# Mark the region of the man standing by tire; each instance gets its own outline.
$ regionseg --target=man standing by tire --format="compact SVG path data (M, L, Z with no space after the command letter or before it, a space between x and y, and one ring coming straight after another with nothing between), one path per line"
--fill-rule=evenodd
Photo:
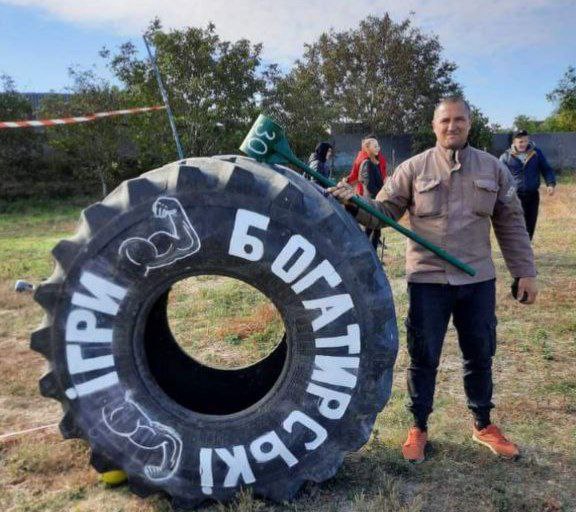
M522 130L514 133L512 146L501 155L500 159L509 169L515 180L517 193L522 205L527 229L532 241L536 225L540 200L539 189L541 183L540 174L544 177L546 183L548 196L554 195L556 180L554 171L547 161L541 150L531 142L527 131Z
M408 210L412 229L477 270L473 278L448 265L436 255L408 239L406 262L409 298L409 310L406 322L408 347L411 363L407 371L407 379L414 424L402 449L405 459L421 463L425 457L428 417L432 410L436 376L445 334L451 317L456 328L463 357L464 383L468 406L475 418L471 437L501 457L514 458L519 455L519 448L507 439L489 418L492 405L492 361L496 346L495 290L495 269L491 258L490 229L491 223L512 276L519 279L519 297L525 297L524 304L533 304L537 294L533 253L511 174L495 157L467 145L467 139L471 126L470 107L462 97L450 97L442 100L436 107L432 124L437 140L436 146L402 163L374 200L366 200L384 214L397 220ZM343 182L330 190L362 224L372 228L381 226L380 221L348 201L355 193L350 186Z

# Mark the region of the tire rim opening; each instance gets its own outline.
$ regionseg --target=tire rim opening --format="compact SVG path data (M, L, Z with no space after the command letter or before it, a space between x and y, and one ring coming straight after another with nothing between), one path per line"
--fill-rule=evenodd
M238 369L253 365L269 356L282 340L284 333L284 325L279 312L269 299L255 288L242 281L228 277L218 276L199 276L181 280L172 287L168 300L168 321L172 334L182 350L201 364L221 369Z
M177 282L156 301L148 317L145 332L145 355L152 377L164 392L181 406L200 414L219 415L234 414L249 408L267 395L279 379L286 362L287 349L284 324L281 315L269 299L257 289L238 279L216 275L203 275L185 278Z

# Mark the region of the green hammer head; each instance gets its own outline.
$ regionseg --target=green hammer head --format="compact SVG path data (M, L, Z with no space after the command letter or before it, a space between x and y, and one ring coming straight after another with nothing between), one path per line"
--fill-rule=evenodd
M272 119L262 114L260 114L242 143L239 149L247 155L261 162L272 164L289 162L291 158L295 158L286 138L283 128Z

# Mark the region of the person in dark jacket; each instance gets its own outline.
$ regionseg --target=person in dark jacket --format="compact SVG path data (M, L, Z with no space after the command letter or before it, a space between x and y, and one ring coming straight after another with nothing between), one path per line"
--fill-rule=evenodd
M322 175L327 178L330 176L330 168L327 161L331 158L333 147L330 143L326 142L320 142L316 147L313 153L310 155L308 163L311 168ZM313 181L318 181L316 180L312 178Z
M547 188L548 195L554 195L556 180L554 171L547 161L541 150L530 141L528 132L523 130L514 133L512 146L501 155L500 159L510 170L515 180L517 193L522 204L527 230L532 241L536 225L540 200L539 189L543 175Z
M358 183L361 184L362 196L366 199L374 199L383 186L386 175L386 162L380 151L380 147L378 141L375 136L371 134L363 138L362 143L362 150L366 156L360 163L358 177ZM376 250L381 241L381 230L366 228L365 231L373 246ZM382 173L382 161L384 170Z

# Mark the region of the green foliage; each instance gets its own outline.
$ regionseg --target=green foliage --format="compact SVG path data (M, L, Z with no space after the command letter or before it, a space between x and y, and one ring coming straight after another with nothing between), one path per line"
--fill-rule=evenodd
M487 150L491 145L493 130L490 124L487 116L485 116L479 108L475 106L471 106L472 114L472 119L471 117L472 124L468 139L470 144L478 149Z
M43 135L32 129L6 129L0 130L0 197L8 197L21 188L20 184L27 176L35 174L38 170L38 163L42 150ZM32 115L32 107L25 97L18 93L13 79L7 75L0 75L0 121L14 121L30 119Z
M551 116L542 121L538 121L526 115L521 115L516 118L514 122L515 128L519 130L524 129L530 133L541 132L553 132L576 131L576 68L570 65L555 89L549 93L546 97L548 101L556 103L557 107Z
M547 121L546 127L546 131L563 132L572 132L576 131L576 110L560 109L552 116Z
M337 118L335 110L328 104L318 76L314 71L297 62L292 70L284 76L275 65L269 67L265 74L268 84L267 90L263 98L262 105L264 112L275 119L285 128L291 147L296 154L305 160L318 142L329 139L328 129L331 123Z
M129 155L135 152L130 150L131 133L128 127L131 119L119 117L113 117L71 126L55 126L47 130L48 142L51 147L59 152L58 157L65 155L69 160L71 171L71 179L88 184L99 184L103 196L123 180L135 175L134 166ZM78 116L103 111L115 110L129 106L129 101L124 92L95 76L93 72L88 70L70 69L69 74L74 84L69 88L70 96L52 95L43 99L40 115L47 118Z
M189 156L204 156L219 153L236 151L257 114L257 99L264 90L265 82L259 71L261 63L261 45L252 45L246 38L235 42L224 41L216 34L214 25L210 24L205 28L188 27L181 30L164 31L156 19L150 26L147 35L156 50L157 63L168 94L185 154ZM146 104L161 102L156 79L148 59L139 57L134 44L126 43L120 47L119 53L113 55L106 49L101 54L109 59L111 69L123 84L127 96ZM159 155L162 162L175 160L174 145L166 117L149 122L139 118L135 124L134 139L141 153L141 161L147 163L155 160L154 155Z
M357 28L346 31L323 33L315 43L306 46L303 56L285 76L275 66L267 71L268 87L263 99L264 110L277 119L285 126L295 152L302 157L307 156L318 141L327 139L327 132L331 124L338 122L363 124L367 131L390 134L403 133L416 133L416 147L428 147L435 142L430 126L434 106L442 96L459 92L461 88L453 81L452 74L456 67L454 63L441 59L442 47L436 37L427 35L412 25L410 18L396 24L387 13L381 17L368 16Z
M569 66L563 77L560 81L556 88L547 95L548 100L557 103L560 111L576 111L576 68L572 66Z
M544 121L539 121L533 118L526 115L520 115L515 118L514 122L514 126L515 130L525 130L529 133L533 133L543 131L542 126L543 128Z
M451 76L456 67L454 63L441 59L442 48L437 37L424 34L421 30L413 26L410 18L396 24L386 13L383 17L370 16L361 21L357 28L346 31L324 33L315 43L306 46L304 56L296 65L296 70L307 70L314 78L321 93L315 101L323 101L327 109L331 109L336 120L343 122L363 123L371 131L390 134L415 132L424 124L429 123L435 105L440 97L459 92L459 87Z

